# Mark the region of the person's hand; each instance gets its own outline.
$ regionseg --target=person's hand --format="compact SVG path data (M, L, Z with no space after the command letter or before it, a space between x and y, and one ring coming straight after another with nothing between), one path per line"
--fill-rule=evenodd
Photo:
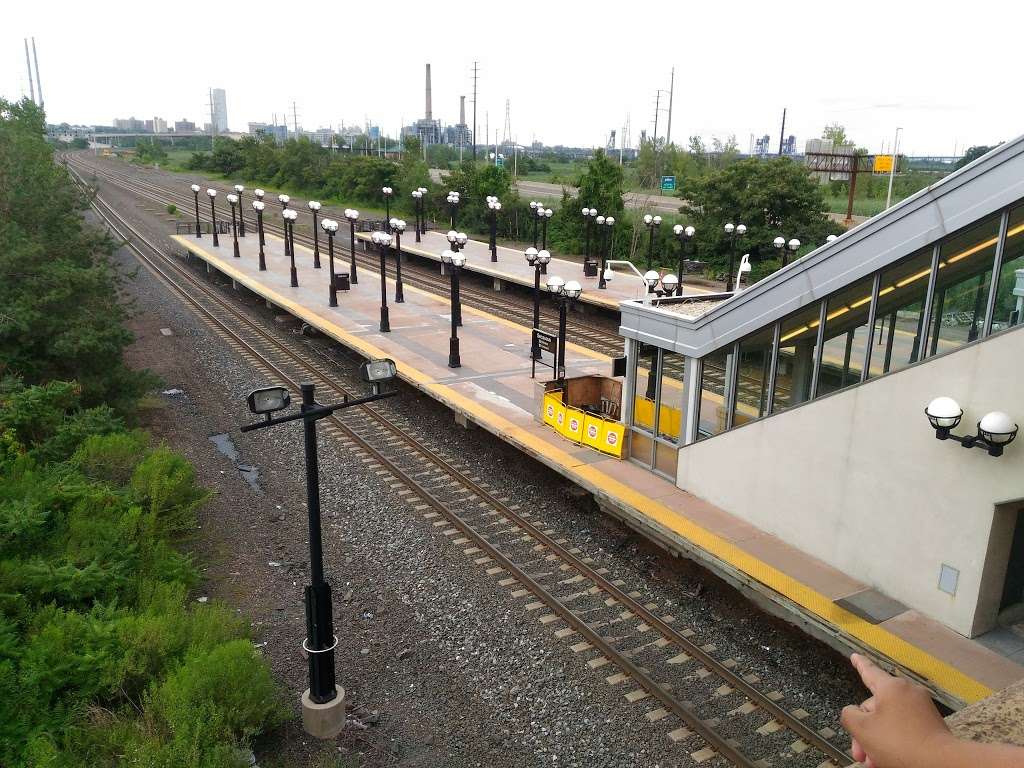
M851 661L872 696L858 706L847 706L842 710L841 722L852 738L852 753L854 758L869 768L916 768L933 764L929 757L935 758L953 738L925 688L908 680L891 676L862 655L852 654Z

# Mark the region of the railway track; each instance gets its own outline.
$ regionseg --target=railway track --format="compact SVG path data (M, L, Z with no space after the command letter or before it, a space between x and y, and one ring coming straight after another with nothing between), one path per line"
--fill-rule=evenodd
M714 645L701 644L694 631L677 625L673 617L660 612L656 603L643 601L643 594L606 575L609 571L503 497L461 460L449 457L429 437L382 405L347 410L345 420L331 417L323 431L372 469L391 477L411 511L440 536L458 548L502 588L511 589L513 598L529 601L523 607L559 640L573 643L567 651L583 660L582 668L605 674L608 685L628 687L624 707L647 701L654 705L644 714L651 727L659 729L694 762L712 761L748 768L766 768L775 757L791 767L846 766L850 756L829 740L836 735L827 728L814 729L810 713L784 708L782 693L761 690L757 675L743 674L734 658L718 659ZM312 381L326 400L351 395L339 381L339 373L301 353L140 233L97 194L92 205L104 223L130 248L142 264L271 382L297 390L300 381Z

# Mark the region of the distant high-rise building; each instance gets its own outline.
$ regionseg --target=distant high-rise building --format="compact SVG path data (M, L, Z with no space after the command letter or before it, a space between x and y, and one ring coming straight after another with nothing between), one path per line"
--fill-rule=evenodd
M215 88L211 90L212 112L212 122L213 128L216 133L221 133L228 132L228 122L225 90L220 88Z
M115 130L130 133L138 133L147 131L145 122L132 117L126 119L114 118L113 125Z
M196 124L183 118L182 120L174 122L174 132L179 133L183 132L190 133L196 131Z
M152 123L153 121L153 133L166 133L168 129L167 121L162 118L158 117L154 117Z

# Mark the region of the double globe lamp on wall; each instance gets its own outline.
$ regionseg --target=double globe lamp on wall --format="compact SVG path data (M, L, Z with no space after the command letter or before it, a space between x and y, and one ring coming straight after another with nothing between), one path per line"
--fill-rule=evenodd
M975 435L963 436L953 435L952 431L960 424L964 412L955 400L949 397L943 396L932 400L925 409L925 413L939 440L953 439L966 448L978 447L987 450L988 454L995 457L1001 456L1005 447L1017 437L1018 426L1008 414L998 411L987 413L977 424L977 431Z

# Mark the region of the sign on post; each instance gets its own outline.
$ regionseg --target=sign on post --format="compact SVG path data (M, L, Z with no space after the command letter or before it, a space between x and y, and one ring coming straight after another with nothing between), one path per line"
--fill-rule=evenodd
M661 191L676 191L676 177L673 175L666 175L661 177Z
M893 155L874 155L873 170L874 173L890 173L893 168Z
M550 364L544 361L542 353L539 359L533 359L531 367L531 378L535 377L536 366L538 362L542 365L552 368L555 373L555 378L558 378L557 366L559 341L557 335L542 330L535 327L532 331L532 347L541 351L541 353L547 352L552 354L553 358Z

